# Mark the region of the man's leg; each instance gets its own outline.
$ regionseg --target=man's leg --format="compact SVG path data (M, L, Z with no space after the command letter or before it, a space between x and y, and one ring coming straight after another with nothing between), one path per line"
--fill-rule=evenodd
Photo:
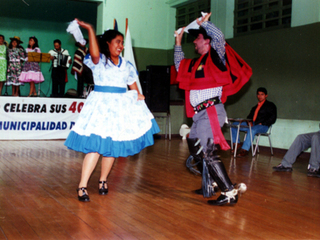
M193 116L193 123L190 130L189 137L189 138L193 138L196 139L196 138L200 139L200 144L203 148L204 153L206 151L207 143L207 139L209 138L213 138L213 135L209 119L206 111L204 110L198 113Z
M251 127L252 136L250 136L250 131L248 130L250 129L246 129L247 131L247 135L245 140L242 146L242 149L249 151L251 147L251 142L252 141L253 141L256 134L259 133L266 133L268 131L269 127L264 125L255 125ZM250 137L251 137L252 140L250 141Z
M208 138L213 139L213 135L209 117L206 110L204 110L194 115L193 120L193 124L190 130L189 137L192 138L199 138L201 141L201 146L203 146L203 151L205 152L206 150ZM224 125L226 118L226 112L223 104L218 104L214 106L211 106L216 108L216 110L220 127Z
M52 78L52 96L55 97L58 95L58 86L57 77L57 73L55 68L52 68L52 76L51 74Z
M228 204L232 205L237 203L238 199L238 193L239 189L236 189L234 185L231 181L222 162L217 154L217 149L213 142L213 139L208 139L207 151L205 154L205 162L208 168L208 171L210 175L221 190L221 195L215 200L210 200L207 202L211 205L219 206Z
M296 159L301 152L310 147L311 147L311 142L312 136L316 133L309 133L305 134L301 134L297 136L285 155L281 163L284 167L292 167L292 165L296 160Z
M197 138L187 138L188 147L190 154L192 157L190 161L191 164L192 160L192 159L197 168L200 173L201 174L202 174L203 168L203 162L202 164L203 158L203 152L202 152L200 143ZM188 161L190 157L186 160ZM193 170L192 168L191 170ZM187 165L188 167L188 164ZM193 169L193 166L192 167Z
M231 130L232 136L232 140L234 144L236 141L237 134L238 128L236 127L232 127ZM240 131L247 132L248 130L248 128L244 128L240 127ZM241 122L241 126L247 126L247 123L245 122ZM233 122L235 123L231 123L234 125L239 125L239 122ZM238 137L238 143L240 143L240 134Z
M65 83L66 85L64 78L63 81L61 81L59 85L60 85L59 96L62 97L64 96L65 92Z
M213 136L211 128L209 119L207 114L206 111L202 111L194 115L193 119L193 123L191 127L188 140L188 144L190 153L194 158L196 162L197 161L201 161L202 162L198 162L197 167L201 174L202 176L203 174L203 153L206 149L206 142L205 137L206 139L211 138L213 138ZM199 146L203 148L201 153L197 156L194 157L194 153L194 152L199 150ZM198 140L199 138L200 142L196 147L193 148L189 145ZM195 193L198 194L203 195L203 191L201 187L200 189L195 190Z
M231 151L231 153L234 153L236 145L236 141L237 143L237 152L241 147L242 145L240 139L240 134L239 132L238 141L237 138L238 128L236 127L232 127L231 129L231 133L233 145L232 147L233 147ZM240 127L240 131L244 131L247 132L248 128L244 128ZM241 125L246 126L247 126L247 123L245 122L241 122ZM235 125L239 125L239 122L234 122L231 124Z
M315 133L308 133L306 134L301 134L297 136L286 153L283 159L279 165L274 167L273 168L274 171L292 171L292 165L296 160L296 159L301 152L310 147L311 147L311 142L312 138ZM311 162L311 157L310 160Z
M237 133L238 129L236 127L232 127L231 130L232 140L233 144L235 144L237 140L236 141ZM234 122L231 124L235 125L239 125L239 122ZM238 143L240 143L240 136L238 139Z
M204 110L194 115L193 120L193 124L191 127L191 131L190 129L188 144L190 141L190 143L195 141L195 139L200 139L200 145L202 146L203 150L201 156L202 159L203 157L203 152L205 152L207 147L207 143L208 139L213 139L213 133L211 127L210 120L208 116L207 111ZM226 118L226 113L223 104L219 104L212 107L216 107L217 114L220 127L224 125ZM196 167L200 167L199 171L201 171L203 179L208 179L210 183L211 181L208 177L203 174L203 164L198 163ZM189 144L189 150L191 155L193 156L196 149L192 149L192 148ZM198 194L203 194L203 188L195 191ZM203 184L204 187L207 184ZM197 158L199 161L199 156Z
M58 87L57 94L59 97L63 97L64 95L65 88L65 84L66 70L62 67L57 67L57 79Z
M217 114L220 127L222 128L226 122L227 116L227 114L224 107L224 104L220 103L221 104L218 104L214 106L216 109Z
M309 163L311 168L319 170L320 160L320 132L316 132L312 135L311 142L311 150Z
M77 75L78 79L77 88L78 97L79 97L83 96L84 86L84 76L82 75Z

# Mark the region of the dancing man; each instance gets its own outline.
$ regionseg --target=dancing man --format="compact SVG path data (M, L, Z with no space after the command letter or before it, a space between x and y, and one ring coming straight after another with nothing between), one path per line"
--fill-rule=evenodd
M224 151L230 148L223 136L221 129L227 117L223 102L225 102L227 96L236 93L249 79L252 73L250 67L234 52L230 53L234 57L226 59L226 44L223 33L212 23L208 21L211 13L203 17L200 21L196 20L201 29L190 29L189 33L196 37L194 43L196 52L201 55L199 59L185 59L181 46L181 41L184 31L184 27L180 33L176 32L176 42L174 52L174 56L175 66L178 72L177 80L179 87L185 90L185 95L187 114L188 117L193 117L193 123L188 140L188 144L190 152L197 164L199 171L208 171L208 173L220 189L221 193L217 200L208 200L209 205L218 205L235 204L238 200L238 190L230 180L223 164L217 154L217 143ZM241 71L245 71L242 77L235 72L231 72L230 65L238 61L243 61L242 65L237 66L233 66L233 70L236 68ZM208 195L202 191L208 189L205 187L196 191L197 194ZM199 145L195 146L199 141L204 151L199 151ZM202 166L202 159L204 159L203 163L207 166ZM229 47L227 51L233 51ZM233 60L237 57L237 61ZM207 184L203 182L203 186Z

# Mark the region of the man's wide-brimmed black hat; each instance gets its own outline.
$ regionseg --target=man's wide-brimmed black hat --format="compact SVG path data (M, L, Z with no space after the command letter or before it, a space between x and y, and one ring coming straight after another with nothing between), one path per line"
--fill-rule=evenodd
M197 38L199 34L202 34L205 40L206 39L210 39L210 41L212 40L210 36L209 36L204 28L200 27L199 29L190 29L188 30L189 34L190 34L195 37Z

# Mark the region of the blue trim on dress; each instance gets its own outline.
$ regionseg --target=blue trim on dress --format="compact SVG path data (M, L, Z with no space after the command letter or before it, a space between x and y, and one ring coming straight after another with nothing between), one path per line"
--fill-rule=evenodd
M135 70L138 76L139 76L139 72L138 71L134 66L128 59L127 61Z
M137 154L144 148L154 144L153 134L157 134L160 130L155 120L156 119L152 119L152 126L144 135L137 139L128 141L113 141L111 137L103 138L92 133L89 137L80 135L73 131L70 132L64 144L66 146L70 149L77 151L82 152L86 154L89 153L96 152L106 157L125 157Z
M118 65L117 65L113 62L111 58L108 58L114 66L119 67L119 69L122 63L122 58L119 56L118 55L119 61Z
M94 87L94 91L97 92L101 92L118 93L125 93L127 90L127 88L116 87L110 86L103 86L95 85Z

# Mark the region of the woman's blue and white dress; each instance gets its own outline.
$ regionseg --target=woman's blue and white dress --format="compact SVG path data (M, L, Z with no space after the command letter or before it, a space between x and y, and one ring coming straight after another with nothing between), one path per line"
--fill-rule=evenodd
M133 84L137 76L137 72L131 63L120 57L118 65L114 65L110 59L106 62L104 55L101 55L99 63L95 65L92 61L90 55L87 55L83 62L92 70L95 84L94 91L92 91L86 100L77 120L64 144L69 148L84 153L96 152L106 157L125 157L139 153L142 149L154 144L153 134L158 133L160 130L153 116L143 100L137 100L138 95L136 90L127 90L127 85Z

